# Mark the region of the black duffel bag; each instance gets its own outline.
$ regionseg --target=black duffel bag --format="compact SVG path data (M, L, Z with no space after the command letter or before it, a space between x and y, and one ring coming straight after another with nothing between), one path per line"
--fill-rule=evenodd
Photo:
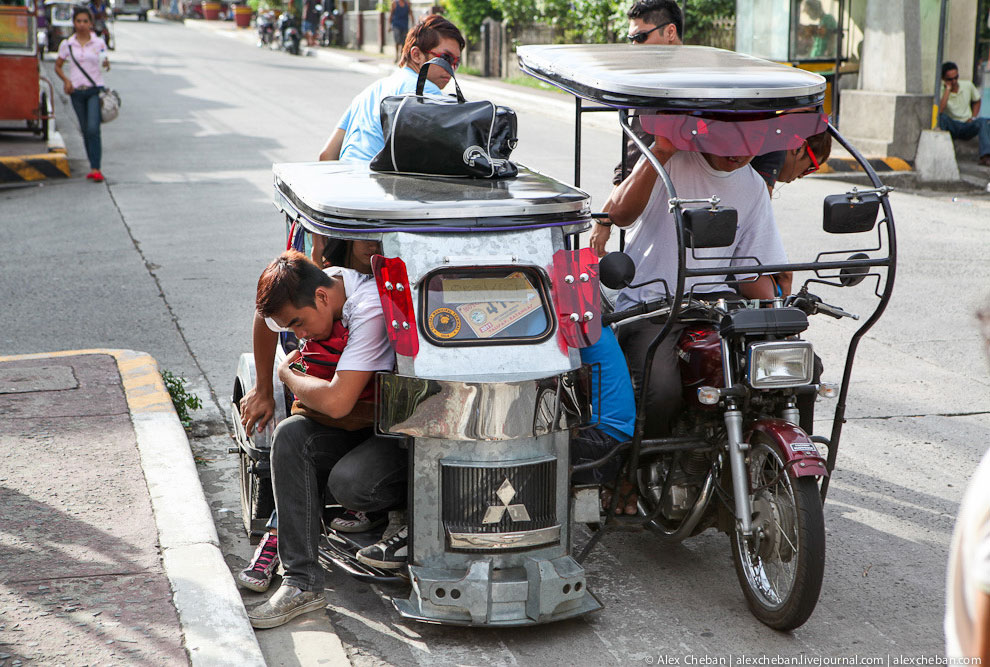
M370 168L375 171L460 177L501 178L516 176L518 168L507 159L517 143L517 118L512 109L495 105L489 101L467 102L461 92L450 65L442 58L434 58L421 66L415 94L385 97L381 102L381 117L385 146L371 161ZM434 65L444 68L455 82L456 99L424 95L428 69Z

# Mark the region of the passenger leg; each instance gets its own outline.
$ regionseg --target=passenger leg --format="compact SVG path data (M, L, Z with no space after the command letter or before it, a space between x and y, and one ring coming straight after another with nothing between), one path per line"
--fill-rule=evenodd
M303 416L293 416L281 422L276 430L271 455L272 479L279 524L279 556L285 571L284 585L288 584L306 591L323 591L323 570L319 563L317 551L323 507L321 477L326 475L349 451L368 438L369 430L349 431L322 425Z
M676 344L684 328L684 324L675 324L667 337L660 343L653 360L647 396L646 423L644 437L664 437L670 434L673 422L682 405L682 394L680 374L676 354ZM625 354L634 388L638 400L643 377L647 351L651 343L664 325L647 319L620 326L618 333L619 344Z

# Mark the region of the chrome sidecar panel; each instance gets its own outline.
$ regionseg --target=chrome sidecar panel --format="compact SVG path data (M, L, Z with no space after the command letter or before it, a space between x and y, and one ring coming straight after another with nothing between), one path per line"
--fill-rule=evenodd
M487 441L537 437L548 433L575 428L591 421L591 377L589 367L583 367L549 378L500 382L463 382L448 380L434 380L390 374L379 375L378 426L381 431L392 434L466 441Z
M584 570L569 554L570 539L569 508L568 432L560 431L545 436L513 440L510 449L487 442L415 438L411 446L413 520L411 524L410 573L413 586L409 599L394 601L401 615L419 620L468 625L523 625L548 622L597 610L601 605L588 590Z
M441 347L429 341L423 330L423 316L420 312L425 276L439 268L502 266L533 267L546 277L546 267L556 251L564 248L564 238L560 228L542 228L508 232L493 231L482 234L446 234L397 232L382 234L383 252L386 256L402 258L406 266L418 322L419 350L415 357L397 355L397 372L402 375L432 379L489 382L553 377L580 367L579 353L574 349L562 350L555 333L543 342L489 346Z
M415 228L423 230L480 231L491 228L538 225L544 222L590 220L589 196L584 192L542 174L520 167L518 176L510 179L462 179L433 176L401 175L371 171L366 164L339 162L274 164L275 204L292 217L299 214L320 225L366 230Z

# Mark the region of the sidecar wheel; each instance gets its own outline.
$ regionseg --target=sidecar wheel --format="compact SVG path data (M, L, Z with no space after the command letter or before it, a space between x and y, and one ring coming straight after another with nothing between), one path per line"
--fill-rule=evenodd
M757 536L748 541L736 529L732 534L732 553L736 572L751 611L757 619L768 626L781 631L791 630L804 624L813 612L819 598L824 572L825 538L823 511L817 481L812 477L791 478L783 469L783 460L776 445L764 439L757 439L751 444L749 475L752 488L757 490L751 495Z
M253 465L252 459L242 450L239 454L240 486L241 511L244 527L252 543L256 543L264 533L266 524L274 510L274 498L270 477L262 477L252 471Z

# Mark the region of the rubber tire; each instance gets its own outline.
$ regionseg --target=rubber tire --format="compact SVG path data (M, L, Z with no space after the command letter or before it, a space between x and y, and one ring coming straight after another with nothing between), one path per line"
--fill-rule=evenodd
M764 624L779 631L788 631L804 625L813 612L819 599L824 573L825 551L825 534L823 509L816 477L789 477L794 494L797 522L796 530L799 544L795 581L788 598L783 605L776 609L767 608L751 587L742 565L738 531L733 531L731 535L733 561L738 579L753 615ZM774 450L777 456L781 456L776 444L758 441Z
M240 491L242 522L251 543L257 543L257 536L253 534L253 524L259 521L267 522L275 508L272 485L269 477L262 477L251 472L252 459L243 450L239 454Z

